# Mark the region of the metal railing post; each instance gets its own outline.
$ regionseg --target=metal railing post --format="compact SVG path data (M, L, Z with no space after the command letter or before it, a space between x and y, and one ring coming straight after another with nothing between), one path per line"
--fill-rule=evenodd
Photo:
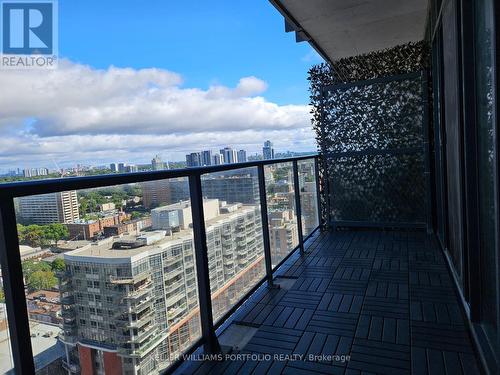
M2 275L10 337L15 374L35 374L35 369L31 344L29 321L25 295L22 265L18 240L16 219L13 198L9 198L0 200L0 261L2 269Z
M265 258L266 274L267 281L269 288L274 286L273 278L272 263L269 230L267 200L265 179L264 166L259 164L258 169L258 178L260 198L261 216L263 238L264 254Z
M319 164L318 157L317 155L314 159L315 178L316 188L317 207L318 221L318 225L321 229L322 227L322 217L321 196L320 182L319 173Z
M215 331L213 320L212 306L210 284L208 258L208 250L206 238L206 232L203 205L203 201L201 181L201 174L194 174L189 176L189 184L191 204L192 220L194 243L194 248L200 309L200 314L201 328L205 351L211 354L220 352L220 348Z
M298 164L297 160L293 160L293 174L294 182L295 202L296 214L297 218L298 232L300 251L301 255L305 254L304 253L304 242L303 238L302 217L301 207L300 192L300 186L298 172Z
M328 175L327 154L325 153L321 153L323 169L322 184L323 192L325 199L325 207L326 213L324 227L325 230L329 230L332 226L331 207L331 197L333 193L330 183L330 180ZM335 230L335 228L332 229Z

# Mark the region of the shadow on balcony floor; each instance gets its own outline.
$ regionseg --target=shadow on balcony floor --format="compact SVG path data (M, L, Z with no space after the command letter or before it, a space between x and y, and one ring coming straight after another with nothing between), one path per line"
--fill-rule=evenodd
M294 255L280 270L277 282L284 284L281 289L260 288L238 311L230 327L251 327L241 347L235 346L231 352L233 360L186 362L176 372L186 374L380 374L479 374L478 366L461 311L443 256L433 238L422 233L401 231L349 231L343 232L317 234L309 240L305 257Z

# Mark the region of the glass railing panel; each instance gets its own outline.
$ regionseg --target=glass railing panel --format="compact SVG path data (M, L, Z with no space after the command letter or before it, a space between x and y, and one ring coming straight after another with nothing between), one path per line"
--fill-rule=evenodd
M245 168L223 172L206 174L202 176L202 191L204 199L204 211L209 263L208 263L214 323L241 300L243 296L265 276L265 265L257 168Z
M317 228L319 224L317 188L316 180L315 159L306 159L297 162L299 180L300 196L302 220L302 227L304 238Z
M280 263L291 251L297 247L299 243L298 236L298 231L295 202L295 192L293 180L293 167L291 162L267 165L264 168L268 213L269 232L271 252L271 258L273 267Z
M15 204L33 351L36 369L63 370L70 373L95 373L119 364L123 373L160 373L183 354L201 335L189 189L187 178L181 178L25 197L16 199Z

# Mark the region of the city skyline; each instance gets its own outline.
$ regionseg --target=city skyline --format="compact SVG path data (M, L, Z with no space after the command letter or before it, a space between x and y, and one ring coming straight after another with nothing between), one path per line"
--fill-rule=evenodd
M147 154L144 161L136 162L138 161L108 159L110 161L97 164L91 164L71 163L66 166L62 166L54 162L52 168L49 163L42 163L38 165L14 166L7 168L0 168L0 176L11 176L34 177L45 176L49 174L60 174L66 170L93 168L98 170L109 169L113 172L120 172L122 173L135 172L140 168L150 165L152 170L158 170L158 167L153 166L155 159L157 164L162 164L166 167L159 169L170 169L169 163L186 163L186 156L199 153L200 155L208 151L212 152L212 156L221 155L221 164L225 164L222 153L223 147L219 151L212 149L189 152L178 160L174 160L163 158L161 152L150 156L148 160ZM269 140L265 140L255 151L237 148L232 145L226 145L225 148L230 148L238 152L245 152L245 161L261 157L266 159L266 145L270 145L272 152L271 160L276 155L304 154L317 152L317 150L292 151L286 150L280 151L276 151L274 147L274 143ZM212 161L210 164L204 163L205 166L218 165ZM237 155L236 160L242 163L242 158Z

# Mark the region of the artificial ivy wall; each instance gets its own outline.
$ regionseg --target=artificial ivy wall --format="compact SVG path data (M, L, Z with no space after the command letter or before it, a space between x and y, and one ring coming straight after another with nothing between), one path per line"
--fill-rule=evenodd
M320 174L328 183L322 195L323 218L335 225L373 225L388 226L407 225L424 226L428 219L429 207L428 180L428 144L427 87L425 71L428 54L424 41L398 46L390 49L338 60L329 65L321 64L313 67L309 72L313 124L319 149L325 158Z

